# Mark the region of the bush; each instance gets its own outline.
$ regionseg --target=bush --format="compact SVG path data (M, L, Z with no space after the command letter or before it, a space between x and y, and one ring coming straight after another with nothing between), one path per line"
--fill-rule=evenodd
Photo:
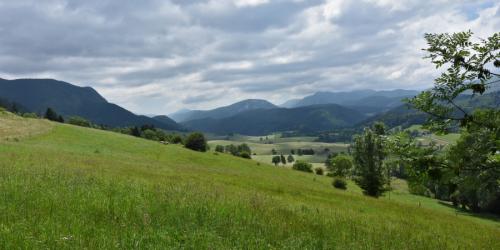
M241 152L239 156L243 158L250 159L251 159L251 157L249 153L245 151L244 151L242 152Z
M306 172L313 172L312 168L312 164L302 161L299 160L295 162L292 168L295 170Z
M314 170L317 175L324 175L324 170L321 168L315 168Z
M191 133L187 138L185 143L185 147L196 151L205 152L207 149L207 142L204 135L202 133L196 132L195 133Z
M24 113L23 112L22 117L27 118L39 118L39 116L35 113Z
M172 143L177 144L182 144L182 140L183 141L181 136L179 135L175 135L172 139Z
M217 152L223 153L224 151L224 146L220 145L216 145L215 150Z
M349 175L351 171L353 164L350 156L342 154L341 154L332 158L329 163L328 166L329 171L335 176L341 177L345 177Z
M73 125L85 127L91 127L91 123L87 120L81 117L77 116L73 116L69 118L68 123Z
M347 183L344 179L340 178L334 178L332 185L336 188L339 189L343 189L343 190L347 189Z

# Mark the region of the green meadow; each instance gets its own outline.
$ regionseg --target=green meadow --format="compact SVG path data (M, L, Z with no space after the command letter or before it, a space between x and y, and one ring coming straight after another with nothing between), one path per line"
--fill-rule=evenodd
M282 154L286 156L290 154L291 150L295 150L295 154L293 156L295 160L301 160L312 163L317 167L323 167L325 161L329 153L336 152L346 152L349 145L342 143L331 143L317 142L315 141L316 137L283 137L279 134L272 134L274 135L262 136L246 136L238 135L210 140L209 143L211 149L215 149L216 144L225 146L230 144L234 144L236 145L244 143L248 144L254 154L251 159L263 163L271 164L273 155L272 150L274 149L278 155ZM297 149L313 149L316 153L313 155L297 155ZM290 168L292 164L287 164Z
M166 145L116 133L53 123L38 119L24 119L5 112L0 114L0 249L130 249L400 249L500 249L500 224L495 217L480 217L460 212L435 200L405 193L404 182L396 182L397 189L378 199L362 196L360 189L350 182L346 191L334 189L329 177L304 173L223 154L193 152L178 145ZM281 150L298 145L277 147L278 143L269 146Z

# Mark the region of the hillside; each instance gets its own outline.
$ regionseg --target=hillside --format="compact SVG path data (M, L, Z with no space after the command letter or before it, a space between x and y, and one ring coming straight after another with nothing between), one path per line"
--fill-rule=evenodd
M400 126L407 127L417 124L422 124L427 120L428 115L411 108L408 104L404 104L391 109L389 111L373 116L358 124L358 127L368 126L376 121L380 121L383 122L390 127ZM481 108L496 108L500 107L500 91L489 91L488 93L481 95L462 95L456 98L456 103L468 112L473 112L474 109ZM455 116L459 117L463 115L461 112L456 112Z
M74 249L131 248L248 249L276 248L297 249L343 248L356 249L498 249L500 230L497 222L464 215L431 199L394 192L390 198L373 199L361 195L358 189L350 184L348 191L340 191L332 188L328 177L307 174L220 154L192 152L176 145L165 145L124 135L33 119L23 119L4 112L0 116L0 216L0 241L5 249L26 248Z
M350 126L362 120L366 117L355 110L333 104L328 105L319 105L287 109L288 108L265 109L253 110L241 113L227 118L219 119L202 119L189 121L182 124L191 129L218 134L226 134L235 133L247 135L263 135L275 132L291 131L310 132L315 132L344 127Z
M115 127L121 127L137 125L151 124L167 130L181 130L184 129L172 120L168 119L164 119L160 121L144 116L136 115L129 111L117 105L108 102L92 88L88 87L79 87L65 82L48 79L28 79L8 80L0 79L0 98L12 102L19 104L30 112L43 114L48 107L55 109L57 113L66 117L78 115L85 118L97 124Z
M169 115L176 121L179 122L185 122L193 120L206 119L204 118L219 119L229 117L243 112L252 110L261 109L272 109L278 107L268 101L257 99L248 99L230 105L210 110L182 110Z
M393 107L401 103L396 102L406 97L410 97L418 94L418 91L412 90L404 90L399 89L395 90L382 91L368 90L359 90L347 92L318 92L300 99L296 99L285 102L282 106L283 107L291 108L323 104L337 104L345 106L369 106L381 108Z

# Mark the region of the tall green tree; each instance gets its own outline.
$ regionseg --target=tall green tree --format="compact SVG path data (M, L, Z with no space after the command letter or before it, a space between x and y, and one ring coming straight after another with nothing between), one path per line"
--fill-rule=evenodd
M456 144L451 146L447 153L447 160L446 170L455 174L451 182L456 188L450 198L455 204L460 205L475 212L484 211L494 212L500 214L500 153L497 151L500 144L500 110L484 110L473 113L478 124L472 124L467 130L463 132Z
M450 197L454 203L474 211L489 210L493 207L500 207L499 203L500 164L498 159L500 143L500 111L496 109L473 110L459 105L456 100L461 94L471 93L475 95L482 95L491 85L500 83L500 31L485 39L474 39L472 31L449 34L425 34L428 46L425 50L428 53L426 57L438 68L443 68L441 75L436 80L433 88L423 92L409 101L413 107L430 115L426 126L437 131L446 133L454 126L462 127L462 134L457 144L451 147L446 156L446 162L440 167L440 171L453 175L449 182L455 189ZM421 173L428 176L433 169L429 168Z
M44 113L44 118L52 121L57 121L58 117L58 116L55 111L51 108L47 108L45 114Z
M384 160L386 156L384 148L384 140L382 136L376 133L370 128L365 128L364 134L355 136L353 147L353 157L355 169L355 180L363 190L364 194L375 197L380 196L384 191L384 186L386 182L386 172L384 166Z

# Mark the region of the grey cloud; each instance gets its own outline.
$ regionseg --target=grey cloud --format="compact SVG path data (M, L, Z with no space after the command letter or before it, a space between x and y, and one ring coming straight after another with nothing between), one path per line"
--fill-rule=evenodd
M366 88L382 89L399 88L423 88L429 85L435 72L422 58L421 46L425 46L423 32L445 32L472 29L480 34L488 34L500 30L499 3L492 0L468 1L383 1L277 0L256 6L238 7L229 0L154 0L136 1L98 0L80 1L58 0L19 0L0 2L0 77L52 77L82 85L89 85L103 91L107 99L139 113L169 113L183 107L203 109L229 103L244 98L265 98L278 103L286 99L324 90L336 91ZM496 10L493 14L484 12L488 8Z

